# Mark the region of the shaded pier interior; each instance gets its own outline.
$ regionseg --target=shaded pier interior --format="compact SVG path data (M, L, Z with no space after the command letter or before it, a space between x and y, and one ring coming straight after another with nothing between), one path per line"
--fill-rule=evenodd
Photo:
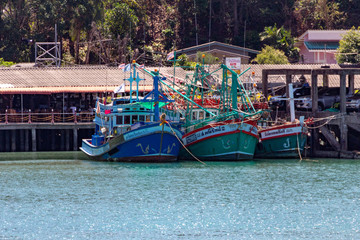
M354 75L360 75L360 68L351 68L333 69L324 67L325 68L307 69L264 69L262 72L262 85L263 93L267 99L269 90L268 75L286 75L286 85L292 83L293 75L310 75L311 83L311 91L312 107L311 111L306 112L300 111L296 111L296 117L303 116L307 118L311 117L320 120L316 122L310 128L311 135L309 141L310 148L308 154L313 157L349 158L360 158L360 112L347 113L346 108L346 100L347 96L346 91L347 87L349 93L354 93L355 79ZM330 112L318 111L318 90L319 86L318 77L322 76L322 87L329 87L329 75L338 75L338 84L340 88L340 112ZM289 119L289 105L287 107L283 117ZM287 97L289 97L289 90L287 87L286 92Z
M80 123L76 124L72 123L52 124L22 124L18 123L16 124L8 124L4 126L1 126L0 133L0 152L26 152L33 151L31 152L42 151L79 151L79 147L81 146L81 142L83 138L90 138L94 131L94 123Z

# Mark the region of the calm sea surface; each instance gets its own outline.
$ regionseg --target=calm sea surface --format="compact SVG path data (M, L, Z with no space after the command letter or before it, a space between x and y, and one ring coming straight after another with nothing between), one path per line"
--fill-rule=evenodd
M0 239L203 239L360 239L360 160L291 160L273 161L269 160L225 163L217 162L210 162L206 165L196 162L184 162L165 164L100 163L80 159L80 155L68 161L65 153L49 154L43 160L36 156L20 154L22 158L30 160L9 160L20 155L1 155L0 168Z

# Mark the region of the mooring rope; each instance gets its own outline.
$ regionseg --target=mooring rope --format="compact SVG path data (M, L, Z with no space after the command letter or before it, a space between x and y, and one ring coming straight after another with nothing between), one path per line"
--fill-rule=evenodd
M178 140L180 143L189 154L196 160L204 165L208 165L207 164L199 159L190 152L190 149L189 151L187 147L186 149L186 147L183 143L181 139L179 139L179 138L171 126L170 123L167 122L167 123L175 136Z
M302 159L302 158L300 150L299 141L299 135L297 132L297 149L300 160L301 163Z
M328 116L330 117L319 118L312 121L313 123L321 121L326 120L325 123L324 123L318 126L312 127L311 127L307 125L308 128L311 129L316 129L326 125L327 124L331 121L337 118L343 117L342 116L342 114L336 114L338 115Z

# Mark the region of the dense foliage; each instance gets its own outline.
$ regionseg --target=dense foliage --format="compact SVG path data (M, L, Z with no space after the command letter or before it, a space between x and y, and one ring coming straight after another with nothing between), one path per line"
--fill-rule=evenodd
M342 40L340 40L340 45L338 50L338 54L336 56L337 62L341 64L344 63L349 63L351 64L356 63L360 63L360 26L357 30L353 28L348 32L344 35Z
M161 1L151 0L10 0L0 0L0 56L7 61L22 62L34 61L35 51L34 42L43 42L54 41L56 23L59 39L61 43L62 57L64 61L75 63L111 63L128 62L135 58L138 62L149 64L164 64L165 54L174 49L178 49L213 41L218 41L258 50L267 44L283 51L291 62L296 61L296 50L293 46L293 39L309 29L349 29L357 24L360 17L360 0L345 1L335 0L276 0L272 1L258 0L165 0ZM275 33L274 44L268 43L266 37L261 36L262 31L268 34Z
M7 61L6 60L5 62L3 58L0 58L0 66L5 67L9 67L13 65L15 63Z
M276 49L270 46L265 46L257 56L252 61L253 63L264 64L289 64L289 63L288 59L283 51Z

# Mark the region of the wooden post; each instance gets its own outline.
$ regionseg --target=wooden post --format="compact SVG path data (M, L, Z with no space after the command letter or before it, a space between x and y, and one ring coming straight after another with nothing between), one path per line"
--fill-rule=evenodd
M70 131L69 129L65 129L65 137L66 135L65 140L66 151L69 151L70 149L70 138L69 134L70 136Z
M329 87L328 73L327 75L326 71L323 75L323 87Z
M78 147L78 130L77 128L73 128L73 149L74 151L78 151L79 150Z
M340 142L341 150L343 151L347 151L347 136L348 138L347 130L347 126L345 121L346 109L346 74L343 72L341 72L340 77L340 111L342 114L340 121Z
M31 129L32 141L32 151L35 152L37 151L37 144L36 133L36 129L34 128Z
M268 75L267 71L263 70L262 71L262 91L264 96L267 101L268 98Z
M348 83L349 89L349 93L352 94L354 93L354 74L349 74L348 77L349 82Z
M312 105L312 112L313 116L315 116L318 110L318 87L317 74L316 74L313 72L311 72L311 87Z
M10 135L9 137L10 133L10 130L5 130L5 150L6 152L10 152Z
M60 139L60 150L65 150L65 131L66 130L62 129L60 131L61 136Z
M30 148L29 145L29 130L25 129L24 131L25 137L24 136L25 140L25 147L24 151L27 152L28 152Z
M16 130L11 130L11 151L14 152L16 151Z
M20 140L20 151L24 151L24 140L25 136L24 132L26 131L25 129L21 129L19 130Z
M51 137L52 135L51 140L51 147L52 151L53 151L57 150L55 149L56 143L56 139L55 137L57 133L56 129L53 129L51 132Z

